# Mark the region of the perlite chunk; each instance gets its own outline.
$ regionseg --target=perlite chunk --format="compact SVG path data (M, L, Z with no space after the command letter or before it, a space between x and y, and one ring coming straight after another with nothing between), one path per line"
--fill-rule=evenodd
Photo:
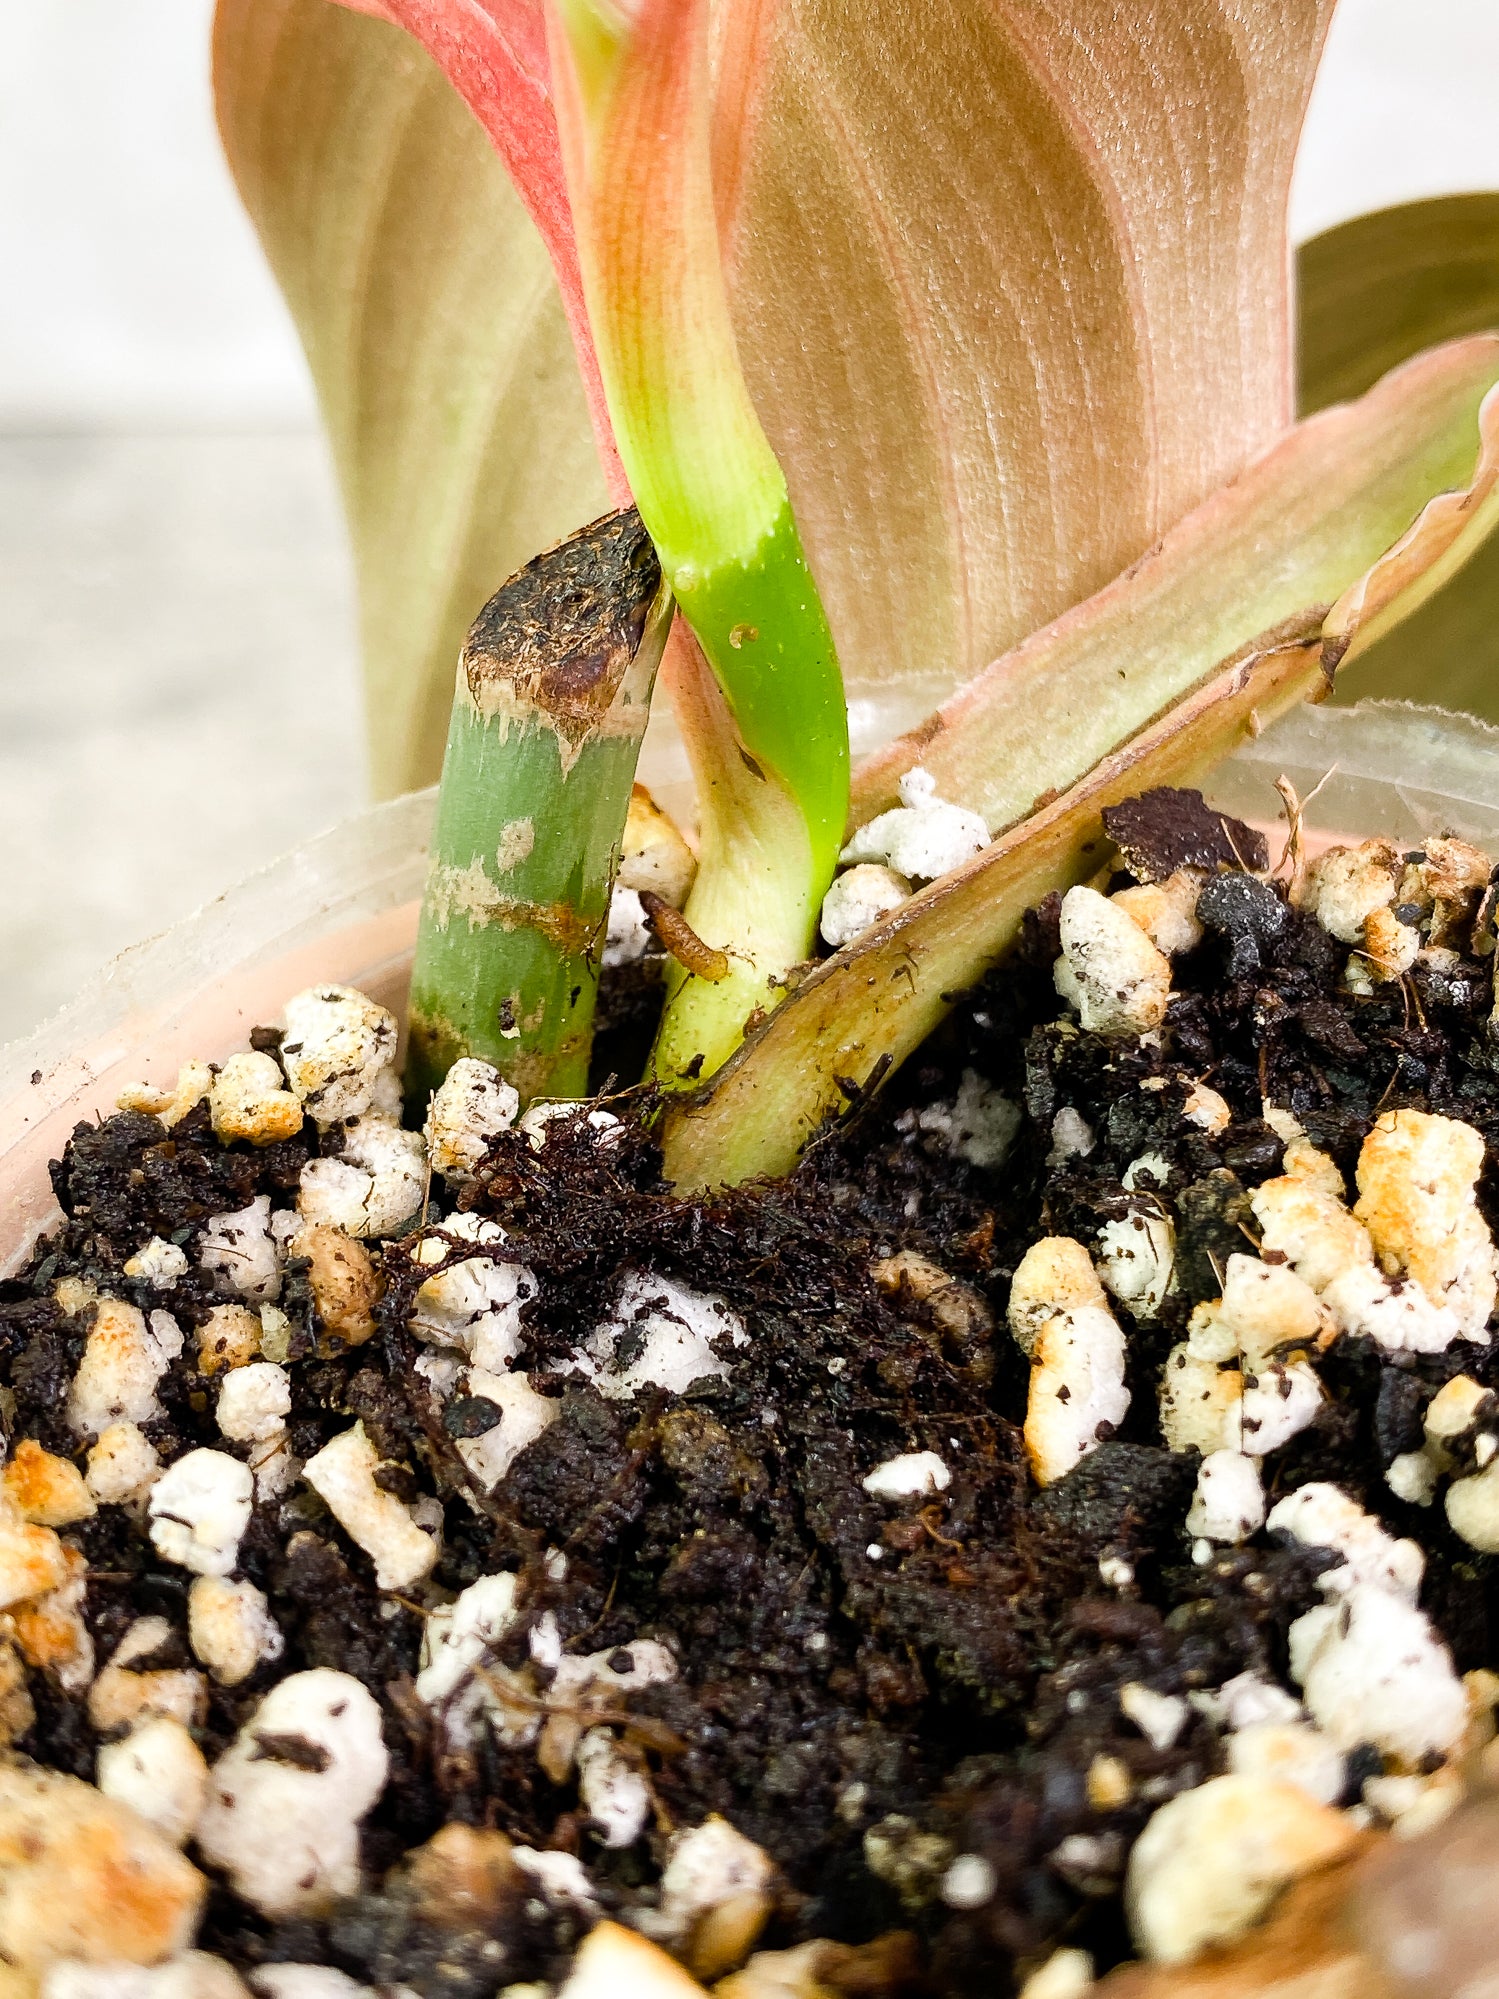
M1413 1277L1434 1304L1450 1306L1465 1337L1481 1339L1499 1289L1499 1267L1490 1233L1475 1203L1475 1185L1485 1157L1483 1134L1460 1120L1413 1110L1384 1112L1362 1143L1357 1175L1360 1194L1354 1213L1367 1229L1385 1274Z
M1334 1484L1313 1481L1276 1502L1265 1523L1271 1532L1283 1532L1305 1547L1334 1550L1343 1560L1318 1578L1319 1587L1328 1595L1343 1595L1362 1585L1380 1588L1414 1604L1424 1571L1424 1553L1414 1541L1392 1537L1381 1524Z
M212 1770L209 1799L198 1828L198 1844L204 1858L227 1874L237 1893L263 1914L276 1919L314 1913L339 1896L352 1894L359 1888L359 1824L384 1788L389 1759L382 1737L380 1708L365 1686L348 1674L325 1668L292 1675L272 1688ZM296 1756L277 1750L281 1742L300 1745Z
M1059 1312L1085 1306L1108 1307L1104 1289L1088 1252L1080 1242L1066 1236L1044 1237L1030 1245L1013 1275L1007 1310L1009 1327L1022 1352L1030 1355L1043 1325Z
M203 1575L227 1576L236 1565L240 1541L252 1515L253 1479L249 1466L224 1453L200 1447L177 1459L153 1485L148 1505L151 1541L163 1559Z
M187 1947L195 1931L207 1884L173 1845L133 1810L73 1777L19 1762L0 1767L0 1962L24 1972L37 1972L61 1958L149 1965Z
M321 1128L369 1112L383 1077L395 1061L399 1031L394 1015L353 988L330 984L307 989L286 1002L280 1056L292 1090Z
M202 1268L220 1276L241 1296L258 1302L275 1300L280 1294L282 1252L271 1231L270 1197L260 1194L243 1209L210 1217L199 1243L198 1261Z
M119 1504L144 1499L161 1471L157 1451L135 1423L118 1422L107 1425L88 1452L86 1482L90 1494L98 1504Z
M1318 1606L1294 1622L1289 1633L1291 1667L1314 1721L1340 1747L1349 1751L1367 1742L1410 1763L1448 1754L1460 1740L1469 1722L1466 1698L1449 1653L1425 1616L1408 1600L1377 1584L1359 1583L1339 1602Z
M1042 1326L1033 1349L1024 1436L1031 1469L1039 1484L1046 1485L1067 1474L1123 1420L1131 1401L1125 1382L1125 1345L1121 1329L1106 1308L1093 1304L1057 1314Z
M1219 1543L1237 1544L1251 1537L1265 1521L1265 1499L1257 1461L1234 1450L1218 1450L1204 1458L1199 1468L1194 1496L1186 1521L1188 1535Z
M1070 889L1062 900L1060 922L1062 953L1055 966L1054 978L1058 994L1077 1008L1083 1030L1108 1035L1140 1035L1161 1026L1171 991L1171 963L1123 909L1090 888L1080 886Z
M861 863L836 876L823 899L819 921L820 936L835 951L865 932L908 899L912 889L908 880L888 867L877 863Z
M439 1553L438 1541L419 1526L407 1506L375 1481L381 1461L361 1422L336 1436L305 1464L303 1477L323 1499L350 1538L375 1562L377 1586L383 1590L405 1590L429 1574Z
M454 1063L432 1097L424 1129L432 1171L455 1181L471 1181L492 1140L513 1125L519 1110L519 1094L490 1063L464 1056Z
M353 1119L345 1128L343 1148L337 1156L314 1159L303 1168L299 1184L297 1207L305 1222L329 1224L356 1238L390 1236L421 1207L426 1178L425 1146L421 1134L404 1130L393 1121L373 1113Z
M0 1481L0 1489L30 1523L60 1529L92 1517L97 1509L82 1475L71 1461L48 1452L32 1438L20 1439Z
M1169 1217L1156 1203L1144 1202L1122 1217L1108 1221L1100 1231L1096 1252L1102 1280L1110 1293L1140 1321L1155 1320L1172 1286L1175 1254L1175 1230Z
M1161 952L1170 957L1193 949L1201 942L1204 932L1195 910L1205 877L1200 871L1182 868L1160 882L1147 883L1121 890L1109 898L1114 907L1123 910Z
M1132 1850L1124 1895L1132 1933L1143 1956L1163 1962L1182 1962L1209 1945L1227 1942L1250 1928L1285 1884L1340 1857L1356 1843L1357 1829L1344 1815L1318 1803L1297 1786L1248 1775L1218 1776L1158 1808Z
M137 1308L113 1298L99 1299L82 1358L71 1388L68 1406L69 1423L82 1436L93 1439L115 1422L145 1423L162 1414L155 1388L181 1347L181 1334L167 1313L152 1313L150 1324Z
M497 1371L520 1352L522 1310L537 1292L534 1276L524 1264L489 1254L461 1255L462 1249L500 1250L508 1240L499 1225L468 1211L450 1214L418 1243L414 1257L420 1266L446 1265L424 1281L416 1293L410 1327L417 1337L433 1344L458 1348L486 1370Z
M928 882L957 868L989 844L988 825L977 814L937 798L935 778L918 765L903 775L898 786L902 805L881 814L860 828L840 853L840 864L882 863L906 878Z
M302 1105L297 1096L285 1087L281 1069L273 1057L266 1053L248 1052L232 1056L222 1065L209 1094L209 1108L215 1134L225 1145L240 1140L261 1148L296 1136L304 1121Z
M626 1400L652 1386L677 1395L703 1377L729 1375L730 1361L718 1348L744 1346L749 1338L742 1322L722 1299L652 1273L636 1270L627 1274L612 1312L590 1335L576 1363L604 1398Z
M188 1632L191 1649L219 1685L234 1687L249 1677L261 1663L277 1660L284 1651L284 1635L270 1614L265 1594L249 1581L204 1575L195 1580L188 1597Z
M1347 1210L1340 1198L1317 1180L1298 1171L1264 1182L1250 1194L1251 1210L1261 1232L1261 1252L1285 1258L1293 1270L1319 1295L1349 1268L1373 1263L1374 1249L1366 1228Z
M104 1794L135 1811L176 1846L184 1846L193 1834L207 1798L208 1766L190 1731L175 1717L157 1716L146 1719L121 1741L105 1744L97 1755L98 1788Z
M1388 839L1373 839L1356 846L1332 847L1314 862L1308 880L1308 903L1323 928L1343 943L1359 946L1364 940L1364 927L1370 915L1393 904L1401 876L1402 862L1398 848Z
M486 1491L492 1491L506 1475L516 1458L560 1416L560 1400L539 1395L523 1372L492 1373L480 1368L471 1368L467 1375L466 1392L469 1397L490 1400L500 1412L500 1422L475 1436L457 1439L455 1448L471 1474Z
M1323 1298L1339 1330L1346 1335L1368 1337L1386 1354L1444 1352L1462 1332L1452 1308L1435 1305L1415 1279L1387 1278L1372 1265L1360 1264L1347 1269L1326 1288Z

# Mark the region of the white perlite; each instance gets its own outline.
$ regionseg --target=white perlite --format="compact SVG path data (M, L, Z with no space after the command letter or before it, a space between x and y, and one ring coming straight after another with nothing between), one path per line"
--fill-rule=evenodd
M516 1128L525 1135L532 1149L539 1152L545 1147L548 1130L555 1125L571 1125L583 1134L592 1133L595 1144L604 1145L613 1142L612 1135L618 1132L621 1122L615 1114L601 1109L588 1110L576 1101L534 1102L520 1118Z
M1172 1286L1175 1250L1175 1233L1170 1217L1154 1204L1145 1204L1125 1215L1105 1223L1099 1234L1096 1251L1101 1278L1108 1291L1140 1321L1154 1321Z
M363 1115L374 1104L383 1075L393 1067L399 1033L394 1015L353 988L330 984L307 989L286 1002L280 1056L290 1087L320 1127Z
M1238 1774L1216 1777L1158 1808L1131 1851L1124 1893L1132 1933L1143 1956L1157 1961L1183 1962L1208 1945L1226 1943L1248 1930L1287 1883L1339 1857L1357 1840L1356 1828L1342 1814L1318 1803L1296 1786Z
M375 1992L406 1993L410 1988L369 1988L333 1966L280 1962L261 1966L250 1974L250 1984L260 1999L366 1999L375 1999Z
M651 1792L647 1781L608 1728L596 1726L585 1733L576 1751L579 1798L607 1848L620 1849L633 1845L642 1835L651 1812Z
M190 1451L170 1466L153 1486L148 1504L151 1542L163 1559L203 1575L227 1576L237 1563L239 1543L251 1518L254 1479L248 1466L224 1453L202 1448Z
M242 1442L263 1442L281 1433L291 1408L290 1380L282 1366L261 1360L229 1371L219 1392L216 1413L219 1430L228 1440Z
M638 963L650 948L652 934L639 891L617 881L611 891L602 961L604 968L612 969Z
M519 1110L519 1094L490 1063L466 1056L455 1062L431 1098L425 1126L428 1155L433 1172L458 1182L471 1181L492 1140L513 1125Z
M100 1734L133 1727L151 1715L167 1715L191 1729L203 1719L207 1693L201 1673L185 1668L136 1669L174 1638L173 1626L162 1616L137 1618L126 1631L109 1662L98 1675L89 1691L88 1712L91 1724Z
M910 897L910 881L890 868L877 863L860 863L835 878L823 899L819 922L820 936L835 951L864 933Z
M95 1308L95 1315L69 1396L68 1415L73 1429L86 1438L95 1438L116 1422L144 1423L162 1414L155 1388L181 1349L182 1335L169 1314L152 1312L150 1323L137 1308L113 1298L100 1298Z
M415 1684L419 1699L442 1715L449 1738L461 1749L469 1743L476 1718L487 1710L498 1722L518 1723L505 1739L524 1742L537 1731L537 1720L517 1717L515 1710L503 1708L478 1672L517 1622L516 1600L517 1578L509 1572L479 1578L449 1604L437 1608L428 1615L423 1635L420 1669Z
M905 773L898 784L902 805L882 813L859 829L840 854L840 864L882 863L909 880L931 881L962 865L989 844L990 835L985 821L974 813L936 797L936 779L918 765Z
M744 1346L749 1339L742 1322L721 1299L694 1290L670 1278L634 1270L626 1276L613 1311L588 1338L576 1364L606 1399L626 1400L651 1385L679 1395L695 1380L729 1374L730 1362L714 1351L714 1345ZM626 1337L631 1358L621 1370L614 1366L615 1350Z
M1077 1009L1083 1030L1108 1035L1140 1035L1160 1027L1171 992L1171 964L1125 911L1094 890L1081 886L1070 889L1062 900L1060 922L1062 953L1053 970L1057 993Z
M383 1590L405 1590L425 1577L434 1566L439 1550L438 1540L419 1526L407 1506L375 1482L381 1460L360 1422L334 1438L303 1467L303 1477L323 1499L350 1538L375 1562L377 1586Z
M1020 1107L972 1069L964 1070L955 1097L949 1102L940 1101L902 1114L897 1129L914 1130L937 1141L944 1153L985 1171L999 1165L1007 1155L1021 1124Z
M1345 1595L1362 1584L1376 1587L1415 1604L1424 1569L1424 1555L1417 1542L1391 1537L1378 1521L1332 1483L1314 1482L1298 1488L1271 1508L1266 1524L1271 1532L1284 1532L1305 1547L1330 1549L1344 1559L1319 1577L1318 1586L1326 1595Z
M223 1278L227 1285L244 1297L259 1302L274 1302L280 1295L282 1252L270 1229L270 1196L260 1194L242 1210L211 1216L200 1238L198 1257L200 1267Z
M1186 1521L1187 1534L1215 1542L1235 1545L1251 1537L1265 1521L1265 1499L1258 1465L1255 1459L1231 1450L1219 1450L1206 1456L1199 1468L1194 1496Z
M176 1718L159 1715L146 1719L121 1741L102 1745L97 1756L97 1779L99 1791L136 1811L175 1845L182 1846L193 1836L207 1798L208 1766L190 1731Z
M492 1491L501 1482L520 1453L559 1418L561 1401L538 1395L523 1372L493 1373L474 1367L467 1373L466 1394L491 1400L502 1413L498 1424L474 1437L457 1439L455 1448L471 1474L486 1491Z
M1261 1252L1286 1258L1293 1270L1319 1295L1350 1267L1373 1264L1374 1249L1366 1228L1348 1212L1340 1196L1318 1179L1301 1173L1289 1173L1264 1182L1250 1193L1250 1207L1261 1233Z
M1229 1769L1234 1773L1294 1785L1321 1804L1336 1805L1344 1790L1347 1777L1346 1755L1329 1737L1303 1720L1256 1722L1231 1734L1227 1747Z
M271 1689L212 1772L209 1799L199 1825L197 1842L206 1860L227 1874L236 1891L261 1913L274 1918L313 1913L337 1896L358 1891L358 1826L383 1789L388 1768L378 1704L361 1683L346 1673L316 1669L290 1676ZM321 1769L284 1759L265 1749L277 1736L297 1738L321 1754Z
M951 1483L951 1473L941 1457L932 1450L899 1455L880 1464L861 1480L863 1490L874 1498L895 1501L914 1496L926 1496L946 1490Z
M1499 1265L1489 1231L1476 1205L1475 1187L1484 1159L1483 1135L1462 1121L1410 1109L1383 1113L1363 1142L1357 1172L1360 1196L1353 1213L1366 1226L1385 1274L1414 1279L1434 1304L1451 1308L1465 1338L1482 1339L1499 1290Z
M465 1247L499 1249L507 1240L500 1226L471 1212L457 1212L436 1225L416 1247L416 1260L423 1265L440 1264L457 1254L462 1258L425 1280L416 1293L410 1327L417 1337L433 1344L459 1349L487 1371L498 1372L521 1351L521 1310L536 1293L535 1277L524 1265L481 1254L460 1256Z
M1219 1358L1238 1352L1251 1364L1269 1360L1281 1349L1292 1346L1314 1348L1323 1343L1330 1330L1329 1316L1310 1286L1285 1265L1266 1264L1251 1254L1230 1254L1224 1267L1223 1294L1217 1313L1221 1326L1234 1337Z
M190 1267L186 1253L181 1247L158 1236L152 1236L143 1247L125 1262L122 1273L127 1277L147 1282L155 1289L172 1289Z
M1138 1683L1128 1683L1120 1689L1119 1703L1121 1710L1156 1750L1170 1749L1177 1740L1190 1717L1189 1703L1181 1696L1162 1694Z
M242 1140L256 1146L266 1146L295 1137L304 1122L303 1108L296 1095L285 1088L280 1066L270 1054L251 1051L230 1056L215 1077L208 1098L214 1134L226 1144Z
M1094 1983L1094 1961L1090 1953L1082 1949L1062 1948L1053 1952L1043 1965L1028 1978L1020 1990L1019 1999L1083 1999L1092 1991Z
M210 1093L214 1078L213 1066L196 1058L181 1066L174 1085L169 1089L142 1082L127 1085L117 1096L116 1108L156 1116L169 1130Z
M1473 1548L1484 1553L1499 1553L1499 1458L1474 1475L1454 1481L1446 1493L1445 1512L1454 1531Z
M701 1917L709 1911L748 1897L763 1897L770 1892L776 1869L768 1854L719 1815L712 1815L703 1823L673 1836L661 1881L657 1908L639 1911L639 1926L649 1935L671 1946L686 1940Z
M1411 1602L1373 1583L1359 1583L1338 1602L1319 1606L1295 1621L1289 1632L1292 1677L1301 1685L1308 1710L1323 1732L1345 1751L1370 1742L1386 1753L1416 1764L1427 1755L1445 1756L1460 1741L1467 1724L1467 1700L1447 1649L1426 1618Z
M1322 1297L1342 1334L1369 1337L1386 1354L1444 1352L1462 1332L1456 1315L1450 1307L1434 1305L1420 1284L1413 1279L1387 1278L1370 1263L1351 1266L1329 1284Z
M1056 1314L1081 1307L1093 1306L1108 1309L1105 1294L1088 1252L1081 1243L1069 1237L1043 1237L1030 1245L1013 1275L1007 1309L1009 1328L1023 1353L1031 1354L1042 1327Z
M1319 1377L1308 1364L1275 1362L1244 1375L1238 1414L1238 1444L1245 1452L1261 1457L1275 1453L1313 1422L1324 1398Z
M1167 1447L1176 1452L1196 1450L1206 1457L1224 1449L1237 1451L1241 1446L1242 1374L1194 1351L1191 1339L1172 1348L1163 1367L1159 1390L1159 1423Z
M314 1159L301 1171L297 1208L305 1221L332 1224L353 1237L389 1236L419 1210L426 1182L425 1145L421 1134L404 1130L396 1122L371 1112L354 1120L345 1127L343 1149L336 1157Z
M160 1461L155 1449L135 1423L115 1421L103 1429L88 1452L86 1482L90 1494L100 1504L119 1504L143 1500L160 1473Z
M1168 957L1194 949L1203 939L1203 927L1196 915L1196 906L1206 877L1199 871L1181 868L1162 882L1140 884L1119 891L1109 898L1114 907L1123 910L1159 950Z
M250 1999L250 1991L227 1961L204 1952L188 1951L151 1966L116 1961L97 1964L77 1959L62 1959L51 1964L43 1975L39 1999Z
M284 1651L284 1637L270 1613L266 1596L249 1581L206 1575L197 1578L188 1596L188 1634L192 1651L220 1685L234 1687L250 1676L262 1662L276 1661Z
M1131 1401L1125 1382L1125 1345L1121 1329L1105 1307L1082 1306L1053 1316L1041 1328L1033 1349L1024 1436L1033 1474L1043 1486L1065 1475L1102 1440L1100 1433L1122 1421Z
M1401 876L1401 855L1392 841L1372 840L1358 845L1328 849L1313 865L1308 880L1308 903L1323 928L1340 941L1352 945L1363 944L1365 923L1372 914L1393 904Z

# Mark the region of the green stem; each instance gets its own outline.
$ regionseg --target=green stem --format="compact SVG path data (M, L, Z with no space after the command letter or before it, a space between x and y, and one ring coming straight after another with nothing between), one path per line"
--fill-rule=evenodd
M740 1044L748 1020L771 1011L785 995L784 974L808 955L823 890L822 861L814 863L806 817L786 786L746 748L720 686L684 626L677 624L668 647L664 669L677 719L694 768L700 814L700 863L684 913L694 932L729 956L729 975L713 983L674 964L667 971L667 1001L652 1058L652 1076L667 1089L681 1087L710 1077Z
M412 982L407 1095L421 1104L459 1056L474 1055L495 1064L527 1101L540 1096L579 1096L586 1086L593 1013L610 890L653 683L671 613L654 551L634 509L600 520L526 566L489 601L471 631L460 662Z

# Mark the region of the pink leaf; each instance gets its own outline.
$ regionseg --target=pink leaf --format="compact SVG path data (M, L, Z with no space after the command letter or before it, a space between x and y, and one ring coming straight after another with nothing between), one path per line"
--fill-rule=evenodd
M605 472L618 503L628 503L629 491L614 443L587 317L552 97L544 12L539 0L343 0L356 11L377 15L409 31L438 63L488 134L549 250L571 327Z

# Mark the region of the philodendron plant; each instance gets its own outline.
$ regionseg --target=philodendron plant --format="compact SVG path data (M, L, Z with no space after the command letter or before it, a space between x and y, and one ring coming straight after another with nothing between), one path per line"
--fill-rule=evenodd
M434 864L413 986L414 1083L422 1089L465 1051L493 1060L530 1096L581 1092L608 898L658 662L696 778L700 863L685 910L661 918L674 958L652 1067L668 1176L688 1188L787 1170L824 1119L880 1084L1012 942L1028 905L1096 872L1107 853L1101 810L1140 787L1196 780L1241 741L1493 569L1482 549L1499 509L1499 341L1494 209L1486 196L1327 240L1318 367L1357 398L1296 421L1296 312L1285 216L1294 151L1334 0L1142 0L1129 8L1044 0L364 0L364 20L320 0L220 0L215 53L221 120L232 164L303 331L336 448L360 561L378 781L388 787L425 778L449 722ZM817 915L848 833L894 805L918 765L945 801L982 817L991 843L817 963ZM479 603L514 568L466 642L449 718L451 652ZM891 741L867 743L866 708L911 725ZM1369 354L1398 365L1370 387Z

